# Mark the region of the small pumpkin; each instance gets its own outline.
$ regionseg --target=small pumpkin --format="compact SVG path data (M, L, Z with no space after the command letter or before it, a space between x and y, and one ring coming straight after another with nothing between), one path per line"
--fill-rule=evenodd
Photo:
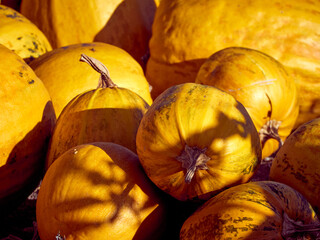
M150 106L139 95L128 89L119 87L111 80L107 68L98 60L82 53L80 60L89 64L93 69L100 73L100 78L98 88L84 92L72 99L63 110L57 121L50 143L46 163L46 169L50 166L55 159L70 148L77 145L96 141L113 142L124 146L136 153L136 135L138 127L143 116Z
M221 50L211 55L201 66L195 80L196 83L204 84L214 86L232 95L240 102L244 105L259 132L262 145L262 159L272 158L283 143L294 127L299 113L298 94L294 79L287 73L282 64L270 56L254 49L235 47L229 47Z
M320 118L316 118L298 127L288 138L275 157L271 166L269 178L272 180L284 183L294 188L304 195L311 204L319 216L320 216L320 160Z
M142 165L150 179L161 189L177 199L182 201L191 200L206 200L221 190L236 184L247 182L255 172L261 160L261 147L258 133L250 117L244 107L231 95L211 86L192 83L187 83L170 87L157 98L144 115L139 126L136 140L137 152Z
M0 209L2 213L11 208L7 206L21 203L35 188L43 175L45 159L47 151L49 140L52 134L56 119L49 93L41 81L30 67L26 64L22 58L6 47L0 44L0 54L4 60L0 62L0 104L1 108L0 121L0 133L1 131L0 144Z
M135 239L158 239L152 237L161 223L162 207L162 201L161 192L152 183L145 174L139 162L137 155L123 146L108 142L94 142L73 147L60 156L50 167L46 173L40 187L36 205L36 215L39 235L42 240L56 239L56 236L60 236L67 240L75 239L92 240L112 239L116 240ZM157 215L149 219L153 214Z
M111 74L113 81L120 87L128 88L143 97L149 105L152 103L149 86L141 67L127 52L115 46L109 44L96 42L92 43L87 43L70 45L53 50L30 63L31 66L39 78L43 81L51 96L57 116L59 116L61 112L68 102L77 95L85 91L95 89L98 84L99 73L94 71L88 66L84 66L78 61L81 54L89 55L97 59L107 66Z
M278 240L315 239L319 239L320 233L320 222L308 201L299 192L284 184L271 181L263 181L259 182L252 182L232 187L213 197L205 203L193 214L185 221L180 231L180 240L205 240L209 239L216 240L229 239L227 240L245 239Z
M0 43L8 48L13 51L21 57L27 62L29 62L47 52L53 50L47 38L43 32L34 24L30 21L23 15L22 15L17 11L11 8L4 5L0 5Z

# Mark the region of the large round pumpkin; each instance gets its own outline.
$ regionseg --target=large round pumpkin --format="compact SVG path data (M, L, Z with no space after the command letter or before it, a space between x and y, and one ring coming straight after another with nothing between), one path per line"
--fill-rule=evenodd
M293 132L288 138L275 157L271 166L269 179L284 183L296 189L303 194L312 205L320 217L320 117L313 120L302 125Z
M209 56L222 49L234 46L246 47L259 50L271 56L283 64L294 76L300 89L300 114L297 125L320 115L320 83L320 34L320 20L319 16L320 8L320 2L316 0L272 0L268 1L262 0L235 0L231 1L219 0L191 0L187 1L175 0L162 0L156 12L152 29L152 36L150 40L150 58L147 64L146 73L147 79L153 87L152 96L156 97L169 86L186 82L193 82L201 65Z
M122 48L128 52L144 67L148 54L148 43L151 36L151 28L158 1L152 0L89 0L91 1L83 0L23 0L21 4L21 13L33 22L47 35L50 42L54 48L60 47L72 44L90 42L95 41L108 43Z
M295 124L299 112L298 99L298 95L294 79L290 77L281 64L270 56L256 50L252 49L236 47L230 47L219 51L210 56L203 64L200 68L195 81L197 83L214 86L231 94L240 102L244 105L259 132L263 149L262 154L263 159L275 154L277 150L282 146L282 143L291 132Z
M161 94L154 102L143 117L138 129L136 142L138 156L148 176L162 190L179 200L207 199L218 192L230 186L248 181L256 171L261 159L261 147L258 133L249 115L241 103L237 102L233 96L211 86L192 83L186 83L171 87Z
M76 44L52 50L52 51L33 61L30 65L34 70L38 77L43 81L51 96L57 116L59 116L62 110L72 98L85 91L93 89L98 85L99 73L91 70L90 66L85 66L78 61L82 53L92 56L102 62L108 69L113 80L118 86L127 88L137 93L147 101L149 105L152 103L149 86L141 67L128 53L118 47L103 43L96 43Z
M44 34L36 25L29 21L26 17L22 15L17 11L9 7L0 4L0 43L8 48L13 51L28 62L33 59L36 58L45 53L52 50L52 48L48 40Z
M263 181L259 182L252 182L236 186L226 190L210 199L186 220L180 231L180 240L226 240L252 239L267 240L285 240L308 239L319 239L320 233L320 222L308 201L299 192L284 184L270 181Z
M49 167L54 160L70 148L77 145L96 141L113 142L126 147L136 153L136 135L138 127L142 118L149 106L139 95L128 89L119 87L113 83L108 74L108 71L102 63L93 58L86 55L82 55L81 60L86 62L92 67L91 71L97 70L101 74L98 88L81 93L69 102L62 112L57 121L50 143L47 158L46 167Z
M0 44L0 54L2 57L0 64L0 77L1 81L0 88L0 104L1 108L0 121L0 133L1 131L0 144L0 211L4 210L10 204L16 201L21 202L33 191L43 174L45 160L48 144L55 122L55 115L49 94L42 82L35 74L29 66L24 62L22 58L7 48Z
M124 147L113 143L105 143L99 142L75 146L64 153L52 164L46 173L41 184L37 200L36 213L39 235L42 240L50 240L60 236L67 240L75 239L92 240L112 239L116 240L135 239L157 239L153 234L161 224L161 211L155 214L160 218L154 217L152 222L149 218L163 202L159 191L146 176L140 164L136 154Z

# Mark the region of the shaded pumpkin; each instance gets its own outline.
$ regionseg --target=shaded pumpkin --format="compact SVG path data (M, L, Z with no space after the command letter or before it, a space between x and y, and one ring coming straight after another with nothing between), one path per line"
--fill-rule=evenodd
M43 54L52 50L52 48L48 40L45 35L38 27L17 11L11 8L4 5L0 5L0 43L8 48L13 51L27 62L29 62L34 59L37 58Z
M1 134L0 141L0 209L2 213L8 209L10 209L9 205L18 204L22 202L34 189L43 175L45 159L49 142L54 126L56 118L49 94L42 82L28 65L24 61L21 57L6 47L0 44L0 54L4 60L0 62L0 104L1 108L0 121L0 130Z
M45 33L53 47L57 48L73 44L91 42L103 42L111 44L123 49L129 53L132 57L144 67L148 54L148 43L151 36L151 27L153 22L154 16L159 0L90 0L92 1L82 0L75 1L71 0L24 0L21 4L21 13L34 23Z
M254 123L256 128L259 132L262 145L262 158L272 158L283 143L294 127L299 113L298 95L294 79L287 73L282 64L268 55L256 50L252 49L236 47L230 47L219 51L213 54L201 65L195 81L197 83L214 86L232 95L240 102L244 105Z
M136 135L138 127L143 116L150 106L139 95L128 89L119 87L113 83L105 66L99 61L82 53L80 60L87 63L95 70L101 74L98 87L95 89L86 91L78 95L69 102L63 110L58 119L50 142L46 163L46 169L50 166L55 159L70 148L74 146L86 143L99 141L106 142L113 142L126 147L136 153Z
M148 176L158 187L178 200L206 200L218 192L233 185L247 182L255 172L261 160L261 147L258 133L249 115L241 103L237 102L233 96L218 89L210 86L193 83L186 83L171 87L161 94L154 102L143 117L138 129L136 143L138 156Z
M320 160L320 118L316 118L298 127L288 138L275 157L271 166L269 178L272 180L284 183L294 188L304 195L311 204L319 216L320 216Z
M232 187L215 196L202 205L199 209L186 220L180 231L180 240L198 240L205 239L219 240L226 239L230 240L243 239L277 240L316 239L320 236L320 222L310 204L299 192L284 184L271 181L262 181L260 182L252 182Z
M50 167L46 173L40 187L36 205L36 215L39 235L42 240L55 239L57 235L67 240L72 239L94 240L107 239L114 240L137 239L158 239L154 235L161 223L164 204L159 190L152 183L145 174L139 162L137 155L123 146L108 142L94 142L73 147L60 156Z
M153 88L151 92L153 99L168 87L186 82L193 82L200 67L206 59L214 53L228 47L236 46L249 48L258 50L271 56L284 65L288 72L293 75L299 88L299 97L300 113L296 125L297 126L320 115L320 103L319 99L320 79L320 27L320 2L316 0L272 0L268 1L260 0L236 0L232 1L216 0L192 0L188 1L172 0L162 0L157 9L152 28L152 36L150 40L150 57L147 63L146 76Z
M30 63L31 66L39 78L43 81L51 96L57 117L69 101L82 92L96 88L98 84L99 73L93 71L89 66L85 66L79 62L79 56L83 53L91 56L97 59L107 66L113 80L119 87L127 88L135 92L145 99L149 106L152 102L148 83L141 67L128 53L118 47L103 43L92 43L76 44L55 49Z

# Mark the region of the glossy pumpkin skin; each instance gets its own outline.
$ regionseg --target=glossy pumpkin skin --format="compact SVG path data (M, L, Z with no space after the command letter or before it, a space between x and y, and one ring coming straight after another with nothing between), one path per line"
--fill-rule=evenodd
M132 0L128 1L120 0L80 0L76 1L70 0L24 0L21 4L21 13L23 14L33 22L47 35L50 42L54 48L56 48L78 43L83 43L96 41L108 43L122 48L131 54L135 60L144 66L145 63L143 59L148 52L148 43L151 36L151 28L158 1L150 0Z
M203 64L200 68L195 81L197 83L214 86L234 96L240 102L244 105L255 125L258 131L271 120L280 121L280 125L277 131L283 142L291 132L294 126L299 113L298 98L298 94L294 80L286 71L281 64L270 56L256 50L252 49L236 47L230 47L217 52L210 56ZM269 138L263 147L262 158L268 157L278 149L279 144L277 140Z
M117 47L104 43L94 43L74 44L54 50L33 61L30 65L34 70L38 77L43 81L51 96L57 116L59 116L64 107L77 95L85 91L96 88L98 84L99 73L93 71L91 67L80 62L79 61L81 54L86 54L95 58L102 62L108 69L114 83L121 87L127 88L135 92L145 99L150 106L152 102L148 83L141 67L127 52Z
M186 220L180 231L180 240L210 239L214 240L231 239L229 240L244 239L279 240L286 239L299 239L298 235L286 236L283 231L287 228L296 229L285 219L289 219L293 222L297 222L301 221L301 226L314 226L319 229L320 223L308 201L298 192L292 188L281 183L270 181L262 181L260 182L252 182L236 186L226 190L210 199ZM316 239L314 238L303 238L306 239Z
M284 183L296 189L304 195L312 205L320 217L320 188L319 184L320 180L320 152L319 148L320 144L320 119L317 118L302 125L298 128L289 136L284 144L277 154L271 166L269 179Z
M146 73L147 79L153 87L152 97L156 97L169 86L186 82L193 82L200 67L207 58L216 52L225 48L235 46L250 48L261 51L273 57L285 66L294 76L300 89L299 99L300 107L300 114L297 125L320 115L319 96L319 84L320 52L320 20L318 16L320 11L320 2L315 0L310 1L306 0L273 0L269 1L259 0L254 1L246 0L225 1L221 0L193 0L189 1L171 0L162 0L155 15L150 43L150 58L147 64Z
M113 142L126 147L136 153L136 144L135 140L138 127L142 118L149 106L140 96L130 90L118 87L99 88L82 93L69 102L59 117L50 142L46 163L47 169L55 159L70 148L77 145L96 141L109 142Z
M149 235L158 225L149 225L146 218L153 213L162 201L158 191L143 171L136 154L126 148L115 143L93 143L76 146L68 150L52 164L46 173L40 188L36 208L36 213L39 235L42 240L54 239L58 233L67 240L74 239L93 239L97 240L104 239L132 239L138 231L144 225L144 234ZM145 236L144 238L140 235L139 239L153 239Z
M205 200L227 187L248 181L257 169L261 159L261 147L258 134L245 108L230 95L214 87L192 83L188 83L170 87L156 99L143 117L139 126L136 140L138 156L148 176L158 187L178 200ZM188 147L195 148L211 159L202 168L198 166L190 182L185 179L188 175L181 159L186 157L188 153ZM190 155L199 154L189 149Z
M4 5L0 5L0 43L8 48L13 51L28 62L29 61L40 56L45 53L52 50L52 48L48 40L42 31L38 27L17 11L11 8Z
M0 150L1 154L0 161L0 211L17 200L21 202L31 193L42 176L43 172L48 143L52 133L56 118L49 94L42 82L35 74L29 66L24 62L22 58L7 48L0 44L0 54L4 60L0 62L0 77L1 81L0 92L0 103L1 107L0 122L0 130L1 134L0 143Z

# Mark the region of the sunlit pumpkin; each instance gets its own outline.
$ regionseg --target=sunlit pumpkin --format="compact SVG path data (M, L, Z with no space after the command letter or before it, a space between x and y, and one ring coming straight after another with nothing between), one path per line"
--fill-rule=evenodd
M231 94L240 102L244 105L259 132L263 149L262 154L263 159L274 155L288 135L290 134L295 124L299 112L298 99L298 95L294 79L287 73L281 64L270 56L256 50L252 49L236 47L231 47L219 51L210 56L201 66L197 75L195 82L198 83L214 86Z
M44 55L40 58L33 61L30 65L34 70L38 77L43 81L51 96L57 116L59 116L62 110L72 98L81 93L88 90L94 89L98 86L99 73L91 70L90 66L85 66L79 62L80 55L83 53L98 59L107 67L111 75L112 79L118 86L127 88L137 93L147 101L149 105L152 103L149 86L141 67L127 52L117 47L104 43L92 43L76 44L56 49Z
M262 0L235 0L231 1L219 0L191 0L187 1L175 0L162 0L156 12L152 29L152 36L150 40L150 58L147 64L146 73L147 79L153 87L152 93L153 99L168 87L185 82L193 82L200 67L207 58L216 52L225 48L235 46L257 49L273 57L285 66L290 74L293 74L300 89L299 99L300 112L296 126L320 115L320 70L320 20L319 16L320 8L320 1L314 0L272 0L268 1Z
M36 213L38 230L41 240L51 240L59 236L63 239L69 240L73 239L92 240L118 240L135 239L139 240L158 239L152 236L161 223L161 209L162 199L159 191L146 176L140 164L136 154L124 147L113 143L104 143L100 142L81 145L73 147L60 156L48 169L41 184L37 200ZM149 219L153 214L157 215Z
M255 172L261 160L261 147L258 133L249 115L241 103L237 102L233 96L211 86L192 83L186 83L171 87L161 94L154 102L143 117L139 126L136 141L138 156L149 178L162 190L179 200L205 200L227 187L248 181Z
M138 127L143 116L149 106L139 95L128 89L119 87L113 83L105 66L99 61L87 55L83 54L80 59L85 68L85 63L89 64L92 72L95 70L101 74L98 87L95 89L84 92L78 95L69 102L60 115L57 121L49 147L46 164L47 169L55 159L70 148L77 145L96 141L113 142L126 147L136 153L136 142L135 140Z
M293 132L288 138L277 154L271 166L269 179L284 183L294 188L304 195L312 205L320 217L320 141L320 118L317 118L302 125Z
M0 43L8 48L13 51L28 62L33 59L38 57L43 54L53 49L52 48L48 40L44 34L36 25L29 21L26 17L22 15L17 11L11 8L4 5L0 5Z
M0 104L1 108L0 121L0 188L0 212L3 213L7 207L15 202L21 203L35 188L43 174L45 159L49 140L56 120L55 115L49 94L44 85L22 58L4 46L0 44L0 54L3 58L0 62Z
M252 239L267 240L286 240L309 239L317 239L320 235L320 222L308 201L298 192L292 188L281 183L270 181L262 181L260 182L252 182L236 186L226 190L210 199L186 220L180 231L180 240L226 240Z

